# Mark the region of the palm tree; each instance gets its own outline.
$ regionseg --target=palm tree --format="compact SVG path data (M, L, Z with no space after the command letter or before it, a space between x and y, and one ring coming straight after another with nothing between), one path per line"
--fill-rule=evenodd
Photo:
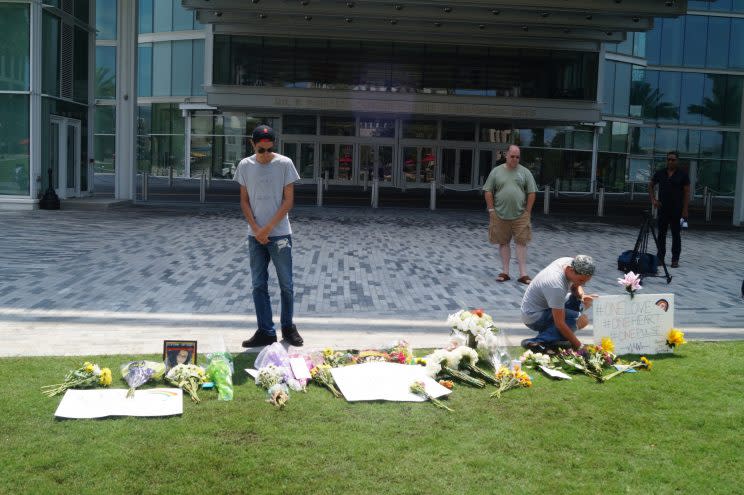
M645 119L679 119L679 108L670 102L663 101L664 94L657 88L652 90L651 85L644 81L634 81L631 83L630 100L630 105L640 105L642 110L641 116Z
M96 67L96 79L95 94L96 98L104 98L115 97L116 87L115 75L106 67Z
M742 99L741 85L730 84L731 88L727 88L727 76L721 75L708 74L707 77L712 80L712 97L704 97L702 105L692 104L688 106L688 112L692 114L698 114L703 116L720 125L737 125L740 121L741 97Z

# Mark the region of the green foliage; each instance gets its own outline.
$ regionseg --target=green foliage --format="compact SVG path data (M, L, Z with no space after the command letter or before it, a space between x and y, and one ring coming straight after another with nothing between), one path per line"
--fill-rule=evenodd
M86 358L112 368L133 359L150 359L154 356L127 356L0 359L3 388L0 463L3 467L0 493L350 493L398 494L589 493L734 493L744 484L740 447L744 442L744 376L741 372L744 343L690 343L673 355L653 357L654 370L621 376L603 385L583 376L559 383L531 371L534 387L507 391L500 400L489 399L489 390L457 385L447 404L457 412L451 414L425 403L350 403L332 397L327 390L311 384L307 394L293 392L285 410L277 410L265 402L266 395L242 370L251 365L254 355L237 354L234 402L216 401L216 391L200 391L203 401L199 406L185 399L183 417L156 419L119 418L100 420L59 421L52 417L60 399L43 397L38 387L55 381Z

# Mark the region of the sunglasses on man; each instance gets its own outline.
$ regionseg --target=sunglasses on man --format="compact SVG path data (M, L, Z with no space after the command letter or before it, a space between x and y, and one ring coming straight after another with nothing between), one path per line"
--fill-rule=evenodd
M262 154L267 152L269 153L273 152L274 148L273 147L265 148L258 147L257 149L256 147L256 151L258 154Z

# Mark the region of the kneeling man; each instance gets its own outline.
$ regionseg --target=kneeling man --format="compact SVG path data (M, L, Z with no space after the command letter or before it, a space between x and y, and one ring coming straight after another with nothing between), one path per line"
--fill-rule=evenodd
M581 312L590 307L594 296L585 295L583 287L591 278L595 270L593 259L585 255L578 255L574 257L564 257L557 259L537 274L525 292L521 306L522 321L531 329L538 332L538 336L523 341L521 346L529 348L541 346L548 349L571 346L575 348L581 347L581 343L574 333L588 324L588 317Z

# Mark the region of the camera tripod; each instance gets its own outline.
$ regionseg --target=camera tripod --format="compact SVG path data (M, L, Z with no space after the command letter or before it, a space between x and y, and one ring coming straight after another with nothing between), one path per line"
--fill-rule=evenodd
M633 251L632 255L631 266L636 267L639 272L642 272L641 267L641 256L647 253L649 238L649 233L658 252L659 247L656 232L653 224L653 220L648 210L644 210L642 214L643 219ZM663 259L659 260L664 272L667 284L671 283L672 278ZM657 276L662 277L662 275L644 273L640 273L641 279L647 276Z

